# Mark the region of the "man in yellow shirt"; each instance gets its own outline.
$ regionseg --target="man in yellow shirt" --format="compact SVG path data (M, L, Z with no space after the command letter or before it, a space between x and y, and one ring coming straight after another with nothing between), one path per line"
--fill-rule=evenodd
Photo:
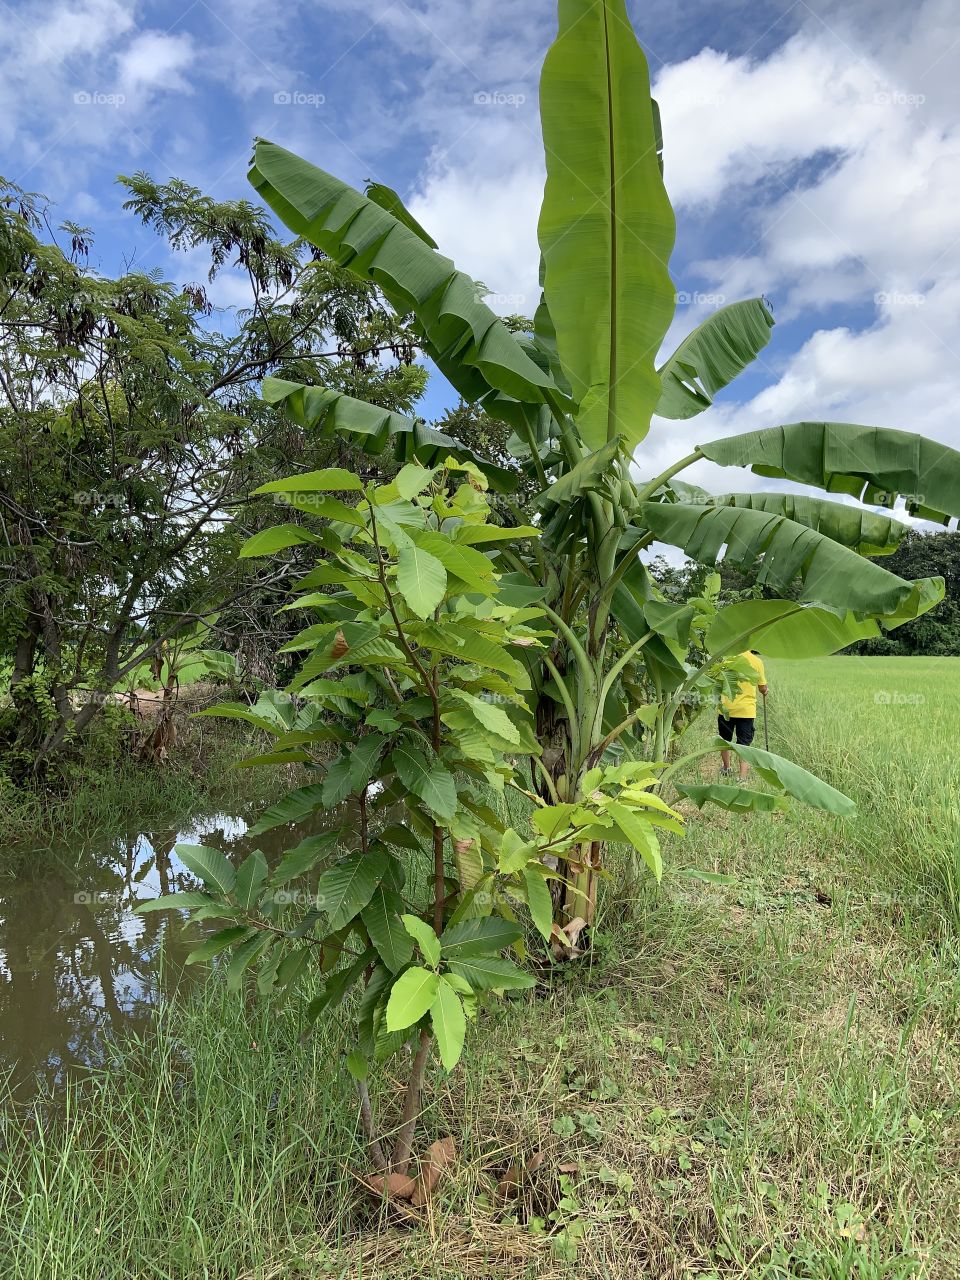
M718 734L726 742L732 742L735 734L738 745L749 746L754 739L757 704L757 689L766 698L768 686L762 661L754 652L748 651L740 655L756 670L758 677L757 684L747 679L741 682L735 698L721 697L721 713L718 719ZM731 752L723 749L721 778L731 778L734 772L731 766ZM741 759L739 763L739 777L741 782L746 779L749 771L748 763Z

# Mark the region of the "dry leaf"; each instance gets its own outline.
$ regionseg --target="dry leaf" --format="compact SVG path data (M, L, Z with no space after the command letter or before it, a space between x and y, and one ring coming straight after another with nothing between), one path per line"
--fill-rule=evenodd
M456 1145L451 1135L431 1143L425 1158L421 1163L420 1171L412 1198L412 1203L418 1207L426 1204L434 1191L443 1171L456 1160Z
M385 1195L388 1199L411 1200L417 1186L415 1180L405 1175L390 1173L386 1175L372 1174L360 1180L378 1195Z
M341 658L347 653L349 646L344 634L343 630L338 630L336 634L330 655L332 659L337 660Z

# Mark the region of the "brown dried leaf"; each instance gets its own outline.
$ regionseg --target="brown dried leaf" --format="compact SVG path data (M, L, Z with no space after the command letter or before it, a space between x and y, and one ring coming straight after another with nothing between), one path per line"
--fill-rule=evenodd
M421 1163L420 1172L412 1198L412 1203L418 1207L426 1204L434 1191L443 1171L456 1160L456 1145L451 1135L431 1143L425 1158Z
M390 1173L386 1175L373 1174L361 1179L365 1186L374 1191L378 1195L385 1196L389 1199L410 1200L414 1194L416 1187L415 1179L396 1173Z
M330 655L332 659L337 660L343 657L348 651L349 645L342 630L338 630L336 634Z
M515 1161L509 1167L498 1183L494 1197L501 1202L519 1196L521 1184L521 1169Z

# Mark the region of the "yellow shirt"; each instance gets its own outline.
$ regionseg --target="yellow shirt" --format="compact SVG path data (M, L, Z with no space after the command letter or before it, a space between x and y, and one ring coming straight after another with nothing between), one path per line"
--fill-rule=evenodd
M727 718L755 718L757 707L757 684L747 681L741 681L737 696L732 699L721 697L722 711ZM749 651L741 654L757 672L759 684L766 684L765 670L762 662L758 656Z

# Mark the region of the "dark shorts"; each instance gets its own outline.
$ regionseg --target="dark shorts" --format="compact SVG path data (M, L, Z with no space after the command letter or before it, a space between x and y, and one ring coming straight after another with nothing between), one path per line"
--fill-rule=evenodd
M755 718L728 717L721 715L718 719L718 732L720 737L727 742L733 741L736 732L736 740L739 745L749 746L753 742L755 731Z

